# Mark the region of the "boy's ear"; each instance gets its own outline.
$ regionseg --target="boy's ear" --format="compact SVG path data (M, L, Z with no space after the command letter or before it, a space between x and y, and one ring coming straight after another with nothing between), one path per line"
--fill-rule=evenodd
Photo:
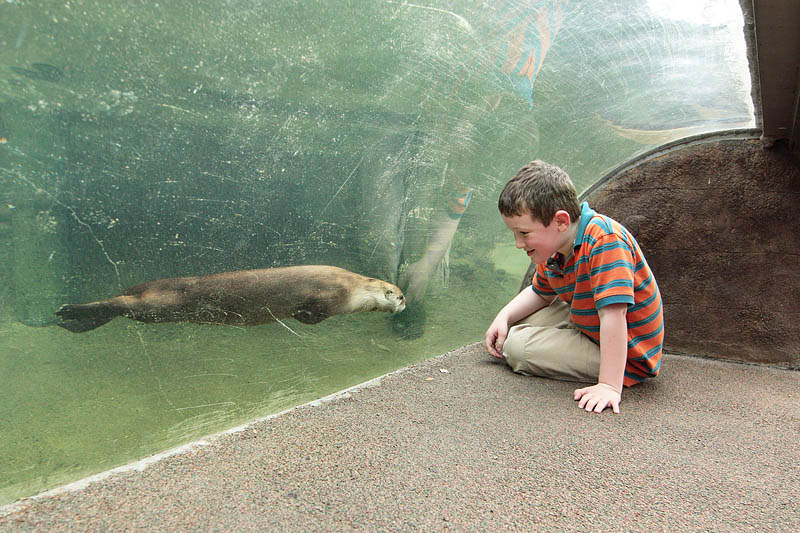
M570 225L572 221L570 216L568 212L564 210L560 210L555 213L553 221L556 223L558 229L567 229Z

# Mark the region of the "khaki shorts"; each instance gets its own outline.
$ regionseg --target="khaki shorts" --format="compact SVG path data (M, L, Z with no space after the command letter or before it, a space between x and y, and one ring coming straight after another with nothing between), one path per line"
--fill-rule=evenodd
M596 382L599 374L600 358L600 347L574 327L569 317L570 306L557 297L552 304L521 320L511 327L503 348L503 353L508 364L516 373L569 381Z

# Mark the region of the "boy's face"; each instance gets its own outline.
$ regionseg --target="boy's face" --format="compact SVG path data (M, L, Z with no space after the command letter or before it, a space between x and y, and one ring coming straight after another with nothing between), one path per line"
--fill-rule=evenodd
M571 224L570 218L566 211L558 211L548 226L537 220L533 219L529 213L524 212L520 215L508 216L502 216L507 227L513 232L517 249L524 249L533 263L538 264L544 263L557 251L566 256L573 243L574 233L569 231Z

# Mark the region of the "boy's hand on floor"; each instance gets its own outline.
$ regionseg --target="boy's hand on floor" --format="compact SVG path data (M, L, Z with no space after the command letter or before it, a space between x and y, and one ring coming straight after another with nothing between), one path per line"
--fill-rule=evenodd
M604 383L599 383L596 385L574 390L574 400L579 401L578 407L589 412L593 411L597 413L601 412L607 407L611 406L614 413L620 413L619 404L621 400L621 394L613 387Z
M498 317L490 326L485 335L485 346L488 352L494 357L502 359L503 357L502 351L508 332L508 328L507 321L503 320Z

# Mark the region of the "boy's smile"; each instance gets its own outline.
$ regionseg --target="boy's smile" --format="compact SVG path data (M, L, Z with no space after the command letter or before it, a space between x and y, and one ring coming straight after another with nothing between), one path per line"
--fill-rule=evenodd
M533 263L538 264L544 263L557 252L567 257L572 246L578 226L574 221L570 221L569 213L560 209L548 226L535 219L528 213L524 212L520 215L502 216L505 223L514 235L516 247L520 249L524 249Z

